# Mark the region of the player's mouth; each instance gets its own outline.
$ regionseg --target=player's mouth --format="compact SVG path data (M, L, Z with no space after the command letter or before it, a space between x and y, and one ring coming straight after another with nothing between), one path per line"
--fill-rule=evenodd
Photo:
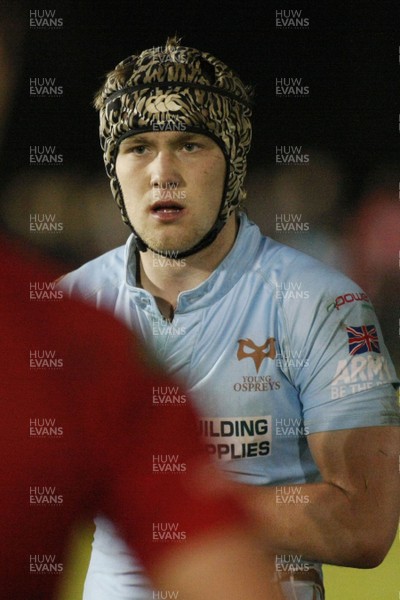
M186 212L186 208L177 202L172 200L164 200L160 199L153 203L150 208L150 213L157 219L161 221L173 221L177 219L182 217Z

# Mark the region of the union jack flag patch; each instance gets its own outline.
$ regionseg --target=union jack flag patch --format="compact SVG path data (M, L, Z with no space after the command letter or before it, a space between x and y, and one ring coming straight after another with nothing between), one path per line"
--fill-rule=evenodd
M374 325L363 325L359 327L346 327L348 338L350 355L362 354L368 352L373 352L380 353L379 341L376 329Z

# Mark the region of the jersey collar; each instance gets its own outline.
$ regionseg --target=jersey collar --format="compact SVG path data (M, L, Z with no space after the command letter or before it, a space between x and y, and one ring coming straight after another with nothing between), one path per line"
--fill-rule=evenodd
M261 234L259 228L242 212L239 213L240 221L238 233L233 247L224 259L207 279L198 286L179 294L175 314L187 313L210 305L217 302L229 292L246 272L250 271L255 259L261 240ZM126 243L125 257L126 284L131 291L134 300L141 308L152 312L157 309L154 299L150 293L136 286L136 246L135 239L132 234Z

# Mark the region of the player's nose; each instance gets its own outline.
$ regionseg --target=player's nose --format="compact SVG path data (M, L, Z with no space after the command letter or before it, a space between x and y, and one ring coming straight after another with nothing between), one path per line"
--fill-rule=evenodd
M162 149L157 154L150 166L150 183L151 187L155 188L167 186L174 187L178 187L182 185L183 179L179 171L176 158L173 151L169 149Z

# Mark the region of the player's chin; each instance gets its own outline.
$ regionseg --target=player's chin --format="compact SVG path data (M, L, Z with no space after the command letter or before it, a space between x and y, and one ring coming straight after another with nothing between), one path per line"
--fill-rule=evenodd
M148 239L148 241L145 240L149 248L157 254L171 258L178 257L180 254L189 250L198 243L199 240L194 238L186 238L183 236L176 238L175 236L171 239Z
M176 231L172 231L172 227L168 227L169 231L164 231L160 234L156 235L149 233L147 236L145 232L141 237L150 250L161 255L173 258L181 253L189 250L195 246L200 240L202 236L200 232L192 233L186 232L180 228L176 228Z
M178 258L180 254L187 251L191 249L192 245L180 244L167 245L163 244L156 244L158 243L152 244L151 245L151 241L148 245L149 249L153 251L156 256L165 257L172 258L170 259Z

